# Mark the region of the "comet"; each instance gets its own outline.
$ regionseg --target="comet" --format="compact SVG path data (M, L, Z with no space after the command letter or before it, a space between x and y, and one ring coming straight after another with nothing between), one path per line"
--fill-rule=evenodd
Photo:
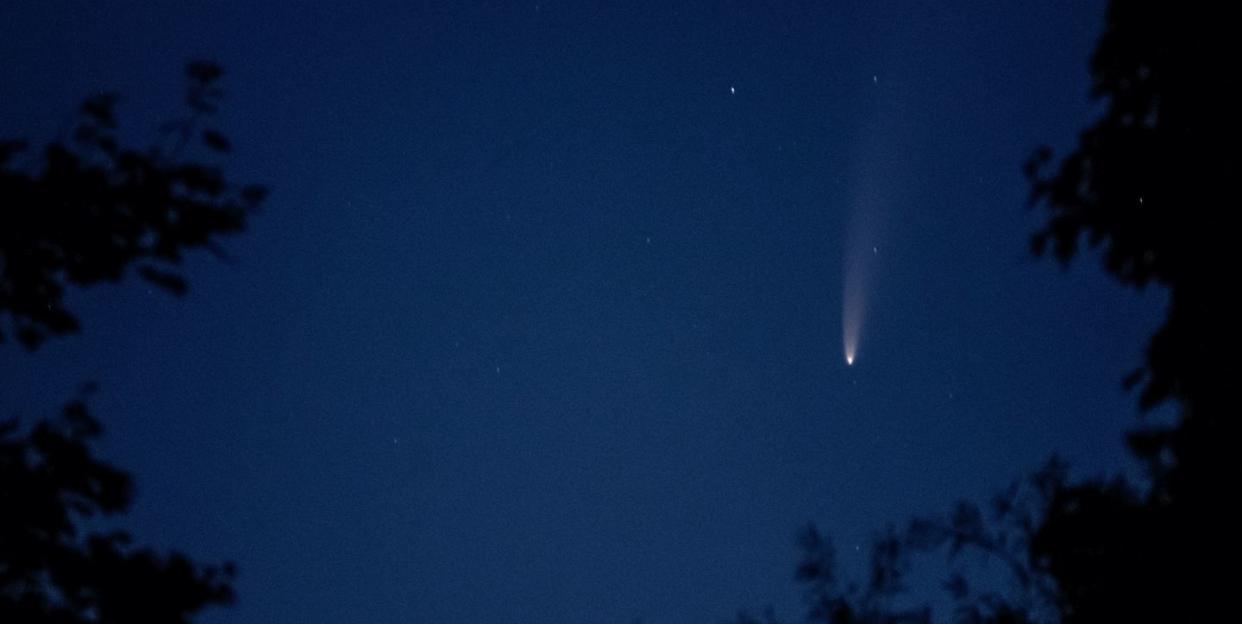
M842 261L842 341L843 353L847 366L852 366L858 360L868 308L868 301L876 268L882 257L877 241L882 220L882 193L872 192L857 192L850 207Z
M886 262L883 243L893 212L905 200L902 182L908 177L901 144L904 134L898 130L902 116L901 101L891 97L887 91L871 89L869 95L874 98L875 110L869 119L864 120L856 155L852 162L851 180L843 207L841 323L843 355L847 366L853 366L859 359L878 275ZM873 85L878 85L878 79L873 77Z
M863 315L865 308L865 297L859 284L861 276L847 274L845 291L843 298L842 323L842 342L845 360L847 365L852 366L856 360L863 323Z
M867 296L876 254L873 252L871 220L868 214L869 210L863 206L855 206L848 226L846 247L843 260L842 341L844 356L847 366L853 366L858 356L867 308Z

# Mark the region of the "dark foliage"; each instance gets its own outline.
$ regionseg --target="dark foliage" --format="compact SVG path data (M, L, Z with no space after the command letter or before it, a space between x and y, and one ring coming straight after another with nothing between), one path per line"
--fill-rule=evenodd
M1064 621L1098 621L1102 619L1188 620L1226 604L1225 580L1205 562L1233 556L1229 541L1238 520L1231 481L1238 430L1237 401L1230 380L1236 370L1236 325L1242 311L1232 291L1237 272L1235 215L1241 121L1234 102L1242 80L1231 65L1241 49L1222 4L1117 1L1110 3L1105 30L1092 60L1093 94L1107 105L1102 118L1082 133L1078 146L1051 174L1044 174L1045 150L1029 166L1034 201L1050 209L1049 225L1033 237L1033 251L1041 254L1049 243L1061 262L1071 261L1081 239L1102 248L1106 269L1124 283L1141 288L1152 281L1168 290L1167 316L1148 345L1145 367L1127 377L1127 385L1144 384L1140 398L1145 409L1171 399L1181 410L1178 423L1144 429L1129 436L1130 448L1150 466L1150 492L1142 494L1121 483L1089 483L1060 489L1034 539L1032 555L1046 560L1061 589Z
M964 624L1022 624L1055 620L1059 606L1055 579L1045 560L1031 556L1034 532L1039 521L1065 483L1065 465L1054 459L1030 477L1015 483L996 496L987 510L968 502L961 502L945 517L914 518L902 530L889 529L873 541L867 582L847 582L838 577L831 540L810 526L801 537L803 558L796 571L796 579L804 585L808 621L827 624L927 624L935 620L928 606L899 606L908 588L906 582L914 556L939 553L947 557L949 572L943 587L952 603L952 621ZM1003 583L1004 587L976 587L969 578L980 571L978 554L998 565L1000 574L992 573L992 581ZM778 621L770 613L766 620L759 620L743 612L737 623L774 624Z
M148 549L132 549L129 535L120 531L96 532L83 529L89 523L125 512L131 500L130 476L92 457L88 443L100 433L99 425L89 414L83 397L69 403L58 420L40 422L23 435L15 421L0 423L0 533L0 621L37 623L188 622L191 615L209 604L228 604L232 599L232 565L200 567L181 554L159 555Z
M186 291L185 277L177 270L186 249L202 247L221 254L215 238L241 230L266 193L259 187L234 188L217 166L182 157L194 141L216 155L231 149L227 137L205 125L223 95L217 84L222 72L214 63L196 62L188 66L187 116L162 126L159 144L143 150L121 147L114 112L117 97L103 94L84 101L69 138L54 142L30 158L22 141L0 141L0 342L10 333L31 350L49 337L74 332L80 323L62 301L66 286L120 281L132 265L141 278L177 295ZM26 432L16 420L0 423L0 622L65 624L86 623L184 623L205 606L231 603L233 565L203 566L178 553L164 555L132 545L127 532L103 529L130 507L131 477L94 457L89 444L102 432L81 396L68 404L58 419L38 421Z
M1169 313L1150 343L1146 365L1127 380L1131 385L1143 383L1142 402L1147 408L1167 399L1218 406L1228 399L1226 372L1216 365L1231 361L1231 351L1219 332L1237 318L1238 307L1228 277L1236 271L1233 253L1236 231L1232 226L1237 203L1235 183L1241 162L1237 149L1241 118L1235 104L1242 79L1229 63L1240 50L1224 9L1208 4L1180 5L1163 1L1111 2L1105 29L1092 61L1093 95L1107 106L1101 118L1081 134L1078 148L1051 169L1049 149L1040 150L1028 165L1033 203L1045 205L1052 213L1047 226L1032 238L1032 249L1039 255L1050 249L1059 260L1069 263L1083 241L1102 248L1106 269L1125 284L1141 287L1154 282L1169 289Z
M234 187L216 165L184 159L184 152L196 140L214 153L228 152L231 144L222 133L206 126L223 94L217 83L222 71L212 63L196 62L188 66L187 116L162 126L163 140L145 150L121 146L115 114L116 95L104 94L86 99L70 134L31 155L24 140L0 140L0 341L10 334L32 350L49 337L78 330L79 319L65 307L63 296L66 285L88 286L103 281L118 282L132 265L146 281L175 294L184 293L187 283L178 269L186 249L202 247L221 255L215 237L240 231L266 193L258 186Z
M1149 341L1144 366L1125 377L1126 388L1141 385L1140 405L1145 410L1170 401L1180 410L1176 424L1145 427L1129 435L1130 448L1149 470L1150 481L1141 488L1119 479L1070 483L1056 462L998 497L989 516L970 503L961 503L947 518L915 519L903 534L882 536L872 559L872 584L862 587L837 583L827 542L813 533L797 576L811 587L810 621L830 623L927 621L928 614L898 610L893 599L910 553L946 550L955 569L944 587L955 604L954 621L972 623L1147 621L1202 621L1219 619L1231 611L1228 567L1236 564L1236 529L1240 521L1232 477L1238 440L1237 400L1231 387L1237 349L1235 326L1242 313L1233 291L1236 274L1235 184L1240 175L1238 94L1242 77L1231 65L1241 50L1224 4L1113 0L1092 62L1093 97L1104 104L1101 116L1081 134L1077 148L1052 167L1052 151L1041 148L1026 166L1034 204L1050 211L1047 226L1032 236L1031 251L1069 263L1085 244L1102 251L1105 269L1123 283L1140 289L1154 283L1170 295L1165 321ZM975 593L958 564L963 550L977 550L1002 563L1013 582L1008 593Z

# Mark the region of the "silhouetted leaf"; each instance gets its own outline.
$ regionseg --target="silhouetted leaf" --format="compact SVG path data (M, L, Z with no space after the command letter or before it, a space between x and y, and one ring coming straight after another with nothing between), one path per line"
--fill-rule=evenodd
M205 84L213 83L223 75L223 67L212 61L200 60L196 60L189 63L186 70L187 75L193 82Z
M231 144L225 136L217 131L208 129L203 131L203 140L205 145L216 151L226 153L231 150Z
M103 93L86 99L81 106L81 111L89 120L111 130L117 127L114 110L119 97L115 94L109 93Z

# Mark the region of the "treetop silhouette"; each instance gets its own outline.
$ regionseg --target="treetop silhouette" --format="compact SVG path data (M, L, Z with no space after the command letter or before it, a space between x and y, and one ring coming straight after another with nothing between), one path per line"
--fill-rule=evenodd
M184 294L188 284L178 268L186 250L201 247L223 256L217 237L239 231L267 193L259 186L236 187L227 180L220 166L184 157L195 142L218 154L230 151L229 140L209 124L223 94L218 83L223 71L213 63L195 62L188 65L187 114L160 127L162 140L145 149L122 146L115 114L116 94L101 94L84 100L70 134L32 154L23 140L0 140L0 271L0 341L10 334L28 348L34 349L49 337L77 331L79 318L65 307L63 295L67 285L87 286L104 281L118 282L132 264L141 278L173 294Z
M70 134L32 154L23 140L0 141L0 341L10 334L30 350L52 337L76 331L80 321L64 304L65 287L120 281L132 265L141 278L177 295L188 287L179 269L185 250L201 247L223 256L217 238L240 231L265 196L263 187L231 185L219 166L185 156L195 142L217 155L230 151L229 139L208 124L223 93L218 84L223 71L213 63L195 62L188 65L187 115L162 126L158 144L142 149L121 146L115 114L116 95L102 94L85 100ZM101 426L88 412L86 397L94 389L89 384L59 415L24 429L15 418L0 423L0 622L44 622L57 624L142 622L184 624L205 606L232 603L233 565L202 566L181 553L162 554L134 546L128 532L102 529L127 510L132 500L131 476L93 457L91 442L101 434Z

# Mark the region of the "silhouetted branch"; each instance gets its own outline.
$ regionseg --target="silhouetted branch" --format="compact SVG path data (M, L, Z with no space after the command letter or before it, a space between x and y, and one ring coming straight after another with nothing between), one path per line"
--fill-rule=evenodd
M85 286L122 279L128 267L137 263L140 277L173 294L184 294L188 284L178 268L185 250L203 247L224 258L217 237L240 231L264 199L266 190L256 186L234 187L217 165L182 160L182 151L201 123L216 111L222 92L217 85L222 70L210 63L195 62L186 70L190 81L186 99L191 115L163 127L179 133L178 145L167 155L157 146L142 150L123 146L117 136L116 95L103 93L84 100L69 138L53 142L38 152L33 162L19 167L14 156L31 151L23 140L0 141L0 280L0 342L10 333L31 350L50 337L77 331L79 320L65 305L63 295L67 285ZM214 128L201 132L202 143L210 150L219 154L232 148L227 138Z

